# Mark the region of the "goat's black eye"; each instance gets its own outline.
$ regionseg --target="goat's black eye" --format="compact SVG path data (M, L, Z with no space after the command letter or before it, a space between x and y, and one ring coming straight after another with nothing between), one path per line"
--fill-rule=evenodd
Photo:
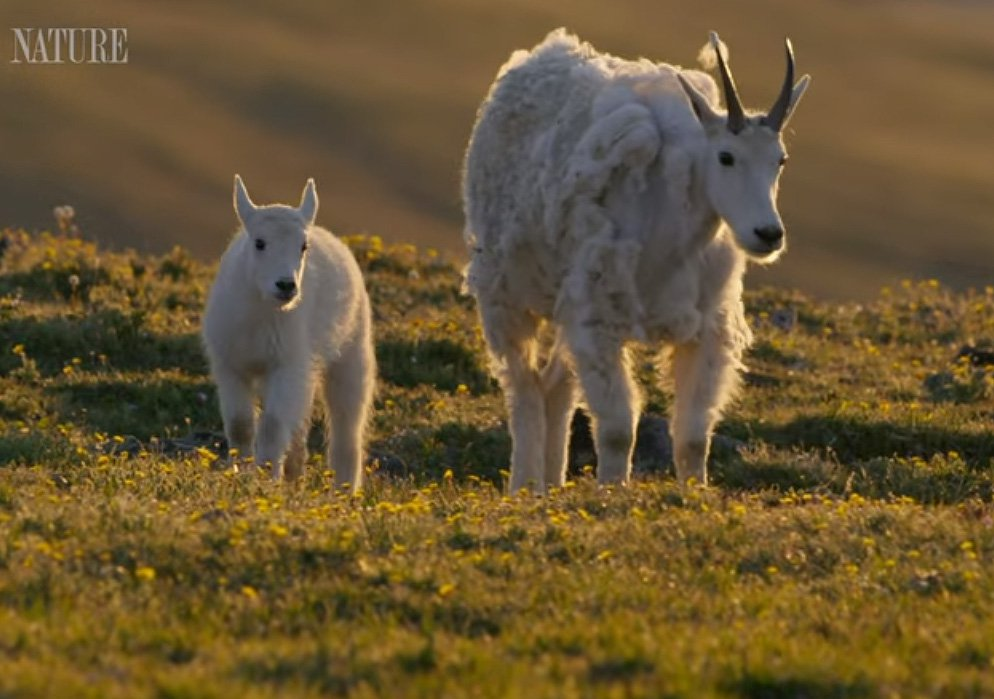
M256 250L261 251L265 250L266 244L265 240L260 239L256 239L254 243Z
M301 247L301 252L303 253L307 251L310 245L306 242L304 242Z
M781 168L785 166L788 160L788 156L784 155L779 161L779 165Z
M719 162L724 166L733 166L735 163L735 158L731 153L726 151L721 151L718 155Z

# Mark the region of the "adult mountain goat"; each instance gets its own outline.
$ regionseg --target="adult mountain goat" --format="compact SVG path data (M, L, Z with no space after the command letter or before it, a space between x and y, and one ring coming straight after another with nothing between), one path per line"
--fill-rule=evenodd
M241 226L225 252L208 298L203 325L203 337L214 381L217 385L225 431L230 445L243 457L254 455L255 464L270 464L274 478L299 476L306 458L306 441L316 389L322 388L328 427L328 462L335 471L337 484L349 483L354 491L360 487L363 434L373 394L375 370L369 301L359 267L347 247L330 232L314 224L318 203L313 179L307 182L299 208L280 205L255 206L239 177L235 176L234 206ZM263 406L256 430L256 397L261 397Z
M721 41L714 32L701 58L718 62L727 111L718 109L718 87L707 73L642 60L634 62L604 55L559 29L531 51L517 51L501 69L478 114L465 159L463 190L470 261L466 273L467 288L474 293L497 375L507 396L513 445L510 488L560 486L565 479L569 421L577 399L577 376L594 421L600 483L628 481L637 415L637 393L628 368L626 346L631 340L672 345L671 367L675 401L671 427L678 480L706 483L706 464L713 427L738 383L742 353L751 341L741 299L746 258L770 262L784 250L784 227L775 205L779 174L787 158L780 133L810 81L807 75L794 84L794 61L788 40L786 77L777 100L767 113L746 113L740 102ZM540 343L544 321L551 321L550 342Z

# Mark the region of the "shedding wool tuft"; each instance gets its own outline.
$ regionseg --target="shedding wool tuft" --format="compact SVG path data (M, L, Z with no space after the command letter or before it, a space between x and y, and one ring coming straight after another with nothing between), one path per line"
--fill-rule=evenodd
M721 55L727 65L730 58L729 50L726 44L718 37L716 33L712 32L708 42L700 49L697 59L699 64L704 70L710 71L717 69L717 51L721 50Z

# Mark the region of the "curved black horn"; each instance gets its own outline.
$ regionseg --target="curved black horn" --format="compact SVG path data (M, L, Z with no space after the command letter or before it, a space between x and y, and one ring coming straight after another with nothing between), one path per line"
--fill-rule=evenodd
M724 90L727 113L727 128L734 133L740 132L745 127L745 114L731 73L724 60L723 53L723 45L716 33L712 32L711 37L712 44L715 51L720 74Z
M764 119L764 123L777 132L781 130L788 113L794 80L794 59L792 45L789 38L785 40L786 52L786 73L784 82L778 98Z

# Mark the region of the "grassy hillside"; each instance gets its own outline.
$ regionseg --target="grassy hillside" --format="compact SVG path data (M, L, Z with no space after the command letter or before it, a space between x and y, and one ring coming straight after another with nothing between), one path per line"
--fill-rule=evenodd
M289 486L226 471L217 457L218 412L196 336L210 271L180 249L155 257L107 251L71 237L8 230L0 275L0 693L4 697L318 697L802 697L987 696L994 693L994 438L992 434L994 291L958 295L932 282L899 285L868 305L826 306L798 294L766 290L747 295L749 318L757 333L745 392L722 424L709 491L680 493L672 481L657 426L669 398L648 382L636 481L628 488L598 488L593 481L588 438L578 429L570 487L541 498L501 495L509 449L500 398L488 377L471 302L460 295L458 272L440 255L363 236L348 239L366 272L375 307L380 374L367 491L355 498L331 491L330 471L314 456L303 482ZM648 380L652 364L643 356L639 371Z
M462 152L478 105L497 69L513 48L532 46L551 28L565 24L611 53L691 64L709 29L719 29L731 46L736 74L747 103L760 107L770 104L782 78L781 38L789 33L797 47L799 68L815 78L789 134L793 155L783 190L783 212L791 230L791 251L785 261L757 279L836 298L866 299L903 277L937 278L958 288L988 284L994 251L994 209L989 154L994 151L994 92L989 89L994 47L989 38L994 12L989 3L892 0L874 2L754 0L747 9L733 0L698 3L625 0L610 3L572 0L489 2L482 0L251 1L205 0L162 3L126 0L4 0L0 12L4 26L122 26L129 29L130 63L126 66L31 66L0 63L0 207L6 221L30 228L47 226L52 205L75 204L83 223L109 243L162 253L178 242L203 260L219 253L233 225L229 204L232 174L239 170L260 201L295 198L307 176L317 177L327 222L343 230L374 231L391 241L409 241L454 252L462 249L458 178ZM9 31L0 41L4 56L14 51Z

